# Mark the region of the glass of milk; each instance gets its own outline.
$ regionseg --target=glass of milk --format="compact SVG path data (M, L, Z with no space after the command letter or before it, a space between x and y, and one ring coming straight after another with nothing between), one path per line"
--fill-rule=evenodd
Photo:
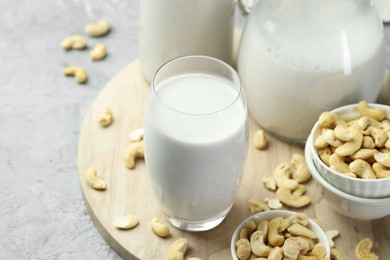
M224 0L220 1L212 0L190 0L186 1L178 0L142 0L140 3L140 32L139 55L141 70L146 80L150 82L156 71L161 65L169 60L179 56L196 54L212 56L231 64L232 60L232 56L234 15L235 0Z
M145 160L150 174L152 186L157 199L168 220L172 225L184 230L193 231L202 231L211 229L221 223L233 205L240 184L247 153L248 139L248 132L247 109L244 93L240 79L236 71L226 63L218 59L206 56L185 56L170 61L163 65L152 80L145 121Z
M270 133L284 140L295 142L305 142L311 129L321 112L363 100L375 103L382 86L385 69L385 49L383 27L372 1L363 0L260 0L255 6L247 19L240 45L238 56L238 71L245 88L249 112L255 121Z

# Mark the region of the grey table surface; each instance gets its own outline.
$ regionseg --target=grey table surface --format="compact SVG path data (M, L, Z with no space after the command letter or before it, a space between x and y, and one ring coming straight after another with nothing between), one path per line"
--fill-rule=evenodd
M78 138L81 122L89 106L99 92L112 77L137 57L139 32L139 0L0 0L0 259L121 259L118 255L107 245L95 228L87 212L82 198L77 170L77 152ZM91 46L99 42L106 44L109 54L105 60L98 62L89 61L88 51L77 51L65 52L60 47L60 42L68 35L82 33L85 24L96 21L104 17L112 23L112 31L106 37L88 40ZM85 67L89 75L88 83L84 85L76 84L72 78L64 77L61 72L64 66L76 64ZM390 59L390 26L385 26L386 39L388 52L388 68Z

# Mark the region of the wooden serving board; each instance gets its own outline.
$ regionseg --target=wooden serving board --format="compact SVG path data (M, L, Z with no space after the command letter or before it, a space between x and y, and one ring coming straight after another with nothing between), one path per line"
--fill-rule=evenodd
M78 162L81 187L89 213L95 225L108 244L124 259L166 259L166 251L171 243L181 237L186 237L190 244L186 257L196 256L204 259L230 259L230 240L236 226L249 215L248 199L253 198L263 201L267 197L272 198L276 194L263 188L261 181L265 175L270 175L280 162L289 162L293 153L303 153L303 147L285 143L269 136L269 146L267 150L259 151L252 146L252 134L260 127L250 118L250 142L246 168L236 202L225 220L218 226L210 231L195 233L182 231L171 226L171 235L165 239L155 236L150 227L150 221L154 216L166 222L150 187L148 172L144 162L139 160L134 171L126 168L123 160L125 149L129 143L128 135L132 130L143 127L145 108L149 90L149 86L144 80L141 74L138 61L134 61L113 78L100 93L86 114L80 133ZM342 235L335 240L336 247L344 254L345 259L355 259L354 249L360 239L369 237L375 241L374 250L383 260L390 256L390 216L372 221L359 221L342 216L328 206L314 180L310 180L306 185L312 201L311 206L296 211L305 211L309 217L318 218L322 223L325 230L338 229ZM85 179L85 172L90 167L96 167L98 174L107 184L106 191L97 191L88 186ZM139 217L141 223L133 229L125 231L115 228L113 223L117 218L131 213ZM96 121L100 114L105 107L110 107L114 117L113 125L103 129Z

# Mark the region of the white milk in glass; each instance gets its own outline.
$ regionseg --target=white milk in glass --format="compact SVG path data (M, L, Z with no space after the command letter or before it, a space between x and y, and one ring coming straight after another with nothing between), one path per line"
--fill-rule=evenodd
M198 221L209 219L230 210L238 190L246 154L248 133L245 104L239 99L239 93L232 86L232 82L218 75L203 73L187 73L170 77L160 82L156 87L157 95L151 95L147 113L145 131L145 157L152 181L154 190L165 213L169 216L185 220Z
M307 5L308 10L301 10L308 13L311 17L296 15L293 2L284 1L285 5L277 10L280 17L276 18L276 10L268 12L266 8L257 16L250 16L247 22L240 47L238 65L238 71L244 85L250 114L261 126L280 137L292 140L305 140L321 112L329 110L345 104L355 103L361 100L375 102L383 80L385 61L385 53L382 28L379 20L372 17L375 13L364 13L362 18L356 15L357 4L353 1L322 1L323 6L317 5ZM338 11L329 12L339 3L346 6L337 6L342 10L342 17ZM310 11L311 7L318 7Z
M198 54L215 57L228 63L232 63L232 51L234 16L234 0L224 0L220 1L212 0L191 0L187 1L177 0L141 0L140 5L140 64L142 72L146 79L150 82L157 69L163 64L169 60L180 56Z

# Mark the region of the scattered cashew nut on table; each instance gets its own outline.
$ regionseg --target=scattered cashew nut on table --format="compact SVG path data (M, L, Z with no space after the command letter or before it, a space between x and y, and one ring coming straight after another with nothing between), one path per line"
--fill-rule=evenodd
M139 224L139 220L137 216L133 215L126 215L124 216L119 218L115 220L114 225L116 227L120 229L126 230L131 229L135 227Z
M106 34L110 31L110 25L107 20L102 19L98 21L99 22L89 24L85 26L85 31L89 36L94 37L98 37L102 36Z
M362 239L358 244L355 249L355 254L358 260L377 260L378 258L378 257L375 253L371 252L372 246L373 246L373 242L368 238L364 238L366 239Z
M92 188L98 190L105 190L107 186L105 182L97 176L97 170L94 168L88 168L86 172L86 176L87 184Z
M113 116L112 112L110 108L105 108L101 114L100 115L97 121L102 127L107 127L111 125L113 121Z
M184 258L184 256L189 245L189 243L187 239L185 238L179 238L179 239L173 242L169 247L167 252L167 256L168 260L183 260Z
M83 84L84 83L87 81L87 77L88 77L86 72L82 67L78 66L67 66L69 67L65 67L63 70L64 75L69 76L74 76L77 83Z
M97 61L101 60L106 57L107 53L107 50L105 45L103 44L97 44L90 52L90 59L93 61Z
M151 221L151 227L153 231L157 236L162 237L167 237L170 233L169 227L167 224L161 223L159 219L157 218L153 218Z
M261 129L255 132L253 138L254 146L259 150L263 150L267 148L268 144L268 143L265 131Z
M136 160L139 159L143 159L144 157L144 145L143 141L139 142L133 142L129 144L126 150L124 158L125 162L126 165L128 169L134 169L136 166Z
M61 47L66 50L70 50L74 49L78 50L85 49L87 46L87 41L84 36L80 35L73 35L68 37L61 42Z

